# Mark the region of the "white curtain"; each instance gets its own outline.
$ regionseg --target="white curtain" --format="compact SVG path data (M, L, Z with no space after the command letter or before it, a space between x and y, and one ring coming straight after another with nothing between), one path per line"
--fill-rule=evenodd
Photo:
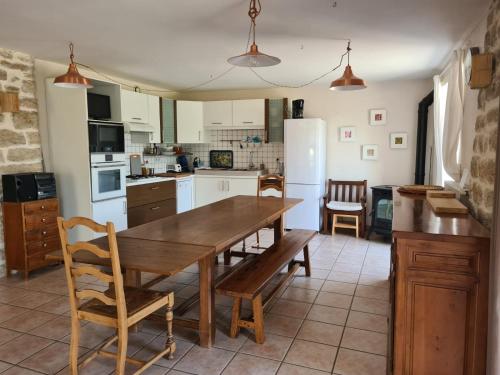
M441 80L439 75L433 76L434 86L434 102L433 106L434 110L433 126L434 134L434 147L432 164L433 164L431 180L433 184L439 185L443 184L442 168L443 164L442 157L442 136L441 131L442 127L443 117L441 114L441 110L442 106L440 105L441 101L440 99L442 96L442 85Z
M452 58L448 67L441 77L441 81L447 82L448 86L446 98L446 103L444 117L442 140L442 158L444 169L449 176L455 181L460 181L460 139L462 131L463 120L464 100L465 83L464 72L464 50L456 50L453 54Z

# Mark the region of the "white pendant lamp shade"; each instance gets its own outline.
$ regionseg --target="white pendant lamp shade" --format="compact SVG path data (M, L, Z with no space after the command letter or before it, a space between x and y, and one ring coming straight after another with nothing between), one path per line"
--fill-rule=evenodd
M227 60L230 64L241 67L266 67L276 65L282 61L279 58L272 56L259 52L256 44L252 44L250 51L244 54L237 56L232 57Z

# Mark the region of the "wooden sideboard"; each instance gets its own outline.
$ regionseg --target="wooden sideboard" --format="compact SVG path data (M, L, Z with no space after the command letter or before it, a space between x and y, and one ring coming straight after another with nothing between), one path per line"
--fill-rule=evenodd
M27 280L29 272L55 262L47 261L44 256L48 253L61 248L57 224L57 217L59 214L59 206L57 198L25 202L2 202L5 247L6 265L7 276L12 270L23 271Z
M482 225L469 215L436 215L425 200L399 194L396 187L393 192L394 198L393 240L391 270L391 330L389 344L388 372L397 375L481 375L486 373L486 358L488 306L489 250L490 239L489 233Z

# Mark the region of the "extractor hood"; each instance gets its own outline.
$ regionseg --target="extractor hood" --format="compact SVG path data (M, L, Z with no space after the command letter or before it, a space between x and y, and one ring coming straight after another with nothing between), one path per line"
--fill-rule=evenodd
M148 124L130 123L126 123L124 124L125 128L125 132L129 133L134 132L153 133L155 130L153 126Z

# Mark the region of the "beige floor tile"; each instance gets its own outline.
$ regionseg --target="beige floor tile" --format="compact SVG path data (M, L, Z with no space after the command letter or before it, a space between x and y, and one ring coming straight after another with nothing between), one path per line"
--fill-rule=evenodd
M57 296L59 297L47 303L41 305L36 308L36 310L54 314L64 314L70 311L69 297L65 296Z
M315 302L316 304L321 305L340 308L349 309L352 301L352 296L348 295L335 293L325 292L320 292Z
M184 371L199 375L216 375L221 373L233 357L235 353L233 352L215 348L208 349L195 346L174 366L176 370Z
M318 293L318 291L310 289L298 288L292 287L288 287L281 296L282 299L284 299L296 301L309 303L313 303Z
M275 361L243 354L237 354L229 364L222 374L225 375L274 375L276 372L280 364L280 362Z
M382 355L386 355L387 349L387 334L384 334L376 332L363 330L352 328L347 327L343 335L341 343L341 347L375 354Z
M80 333L80 346L86 348L93 348L108 338L115 334L115 330L109 327L106 327L91 323L81 326ZM63 342L69 343L71 338L71 333L62 339Z
M9 304L16 306L28 308L33 309L44 304L54 300L61 297L56 294L46 293L40 292L30 291L24 295L19 298L12 300Z
M298 277L295 277L291 285L294 287L309 289L316 290L320 290L324 282L322 279L315 279L315 278L296 276Z
M292 301L282 299L278 299L271 309L270 312L281 315L302 319L306 316L311 306L311 304L306 303L302 302Z
M65 368L68 364L69 352L69 345L60 342L56 342L51 345L34 354L20 363L19 365L33 370L48 374L54 374ZM85 355L86 349L81 348L79 355Z
M0 373L1 373L8 369L8 368L12 367L12 364L7 363L5 362L1 362L0 360Z
M358 297L354 297L351 308L351 310L364 312L382 315L386 316L388 312L388 302L380 300L368 298Z
M372 286L360 285L358 285L356 289L355 296L360 297L379 299L381 300L388 301L389 297L389 290L386 288L380 288Z
M284 362L324 371L331 371L334 363L337 347L300 340L295 340L285 358Z
M383 276L367 274L361 274L360 278L359 279L359 284L364 285L387 288L389 287L389 283L387 277Z
M328 280L326 280L323 285L320 291L329 292L343 294L353 296L356 289L356 284L340 282Z
M334 346L339 346L343 331L344 327L336 325L325 323L308 320L306 320L302 326L297 336L298 340L299 339L316 342Z
M259 344L255 343L253 337L248 339L240 350L243 353L266 358L279 361L283 360L293 340L292 338L276 335L271 334L267 334L265 338L265 342L263 344Z
M295 337L303 321L302 319L293 318L275 314L271 313L265 314L264 324L266 333L270 333L290 337Z
M344 272L360 274L362 266L363 265L359 264L345 263L337 261L334 266L333 265L332 271L337 271Z
M320 269L316 268L312 267L314 268L311 268L311 278L320 279L324 280L325 279L327 278L330 272L329 270ZM303 267L301 267L296 273L296 275L305 276L305 271Z
M334 368L333 374L344 375L386 375L386 358L382 356L340 348Z
M351 310L349 314L346 326L361 329L379 332L382 333L388 333L388 326L387 317L382 315L373 314L356 311Z
M29 291L25 289L13 287L14 286L0 286L0 303L9 303L14 300L20 298L25 295L29 293Z
M138 352L133 355L134 358L145 361L151 358L151 357L164 349L166 341L165 337L160 336L155 339L147 344ZM192 343L176 339L176 350L174 354L174 358L170 360L165 358L160 358L155 364L159 366L170 368L174 366L194 345Z
M0 360L6 362L16 364L22 361L37 352L53 343L54 341L43 338L25 334L14 339L0 346Z
M1 375L40 375L40 373L24 368L16 366L13 366L6 371L1 373L3 374Z
M344 309L325 306L317 305L313 305L313 306L307 316L307 319L321 322L339 325L343 326L347 320L348 310Z
M5 304L0 304L0 323L4 322L30 311L30 310L23 308L9 305Z
M355 273L338 271L339 270L334 270L336 271L331 271L327 278L329 280L337 281L341 282L352 283L356 284L359 278L359 274Z
M30 331L30 334L56 340L60 340L71 333L71 317L61 316L42 325Z
M58 317L58 315L33 310L29 310L9 320L5 321L0 324L2 327L22 332L27 332L54 319Z
M21 336L23 334L22 333L6 329L2 328L0 328L0 345L1 345L10 341L17 337Z
M325 375L330 373L326 372L299 366L286 363L282 363L281 367L277 373L277 375Z
M214 345L215 347L232 351L238 351L242 347L246 340L247 336L244 330L240 330L238 337L232 338L228 336L229 331L229 327L222 330L218 328L216 332Z

